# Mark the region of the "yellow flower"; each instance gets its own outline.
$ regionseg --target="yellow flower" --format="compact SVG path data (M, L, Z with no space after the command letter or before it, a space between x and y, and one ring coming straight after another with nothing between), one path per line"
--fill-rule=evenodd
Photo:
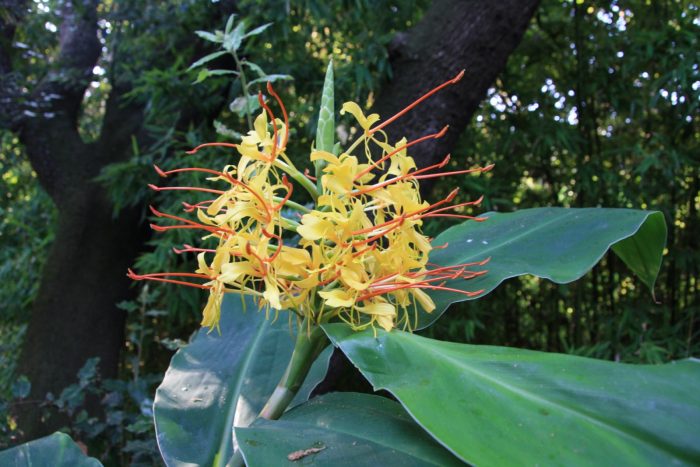
M357 104L351 102L343 104L341 112L353 115L364 132L340 155L316 150L311 152L310 161L325 161L317 187L296 169L285 153L289 128L286 110L270 85L268 90L283 112L284 120L276 119L268 105L259 97L263 112L255 119L254 127L239 144L211 143L197 147L220 146L236 148L239 156L238 165L228 165L221 171L197 167L165 171L155 168L164 178L182 172L202 172L220 186L215 188L181 187L151 187L157 190L192 190L211 194L214 198L195 204L185 204L187 212L195 211L196 221L152 210L155 216L178 221L175 225L152 225L155 230L198 229L205 233L204 240L213 243L209 248L186 247L175 251L197 253L198 267L194 273L158 273L139 275L129 271L129 277L189 285L209 290L210 296L204 309L202 325L215 328L218 324L223 294L232 293L254 296L262 308L279 312L286 309L316 324L336 320L347 322L356 330L376 325L388 331L396 326L411 329L415 306L431 313L436 307L428 292L432 290L449 290L473 296L482 291L467 292L444 287L447 280L468 279L484 273L467 269L484 265L485 261L448 267L432 267L428 261L433 246L421 230L424 220L433 217L469 217L449 212L480 201L450 205L457 191L432 204L420 199L419 180L442 175L433 171L445 166L449 159L430 167L418 169L407 149L428 139L442 137L448 128L407 143L405 138L391 144L382 129L430 95L457 80L459 76L433 90L379 126L379 115L365 115ZM310 209L291 201L292 185L286 177L294 179L308 191L317 204ZM283 216L282 211L287 208L299 211L301 219ZM492 167L488 166L448 173L484 172ZM286 245L296 233L300 238L297 245ZM364 148L364 154L354 155L357 148Z

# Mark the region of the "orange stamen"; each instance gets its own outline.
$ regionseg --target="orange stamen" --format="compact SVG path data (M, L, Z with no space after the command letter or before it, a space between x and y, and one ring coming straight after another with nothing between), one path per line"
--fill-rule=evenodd
M173 279L169 279L156 274L139 275L135 273L130 269L128 269L127 277L133 280L141 281L142 280L146 280L169 283L193 287L207 290L211 289L211 286L199 284L183 281ZM210 280L206 275L205 277Z
M436 173L434 174L420 175L412 177L417 180L427 179L432 178L439 177L443 177L457 175L473 173L485 173L491 170L495 165L490 163L488 166L456 171Z
M217 194L221 195L225 193L225 191L219 190L202 188L198 187L190 187L186 186L182 187L159 187L153 184L148 184L149 188L155 191L196 191Z
M281 109L283 114L283 118L286 131L285 132L285 136L283 141L281 145L281 151L285 151L288 140L289 132L289 127L290 129L287 111L282 101L273 88L271 83L269 81L267 84L267 91L274 97Z
M186 154L190 154L191 155L196 153L201 149L207 147L218 147L237 148L238 144L218 142L215 142L211 143L207 143L201 144L193 149L189 151L186 151Z
M443 137L446 133L450 125L446 125L443 129L438 132L421 137L395 149L361 171L355 176L353 181L356 181L363 176L379 166L396 154L412 146L424 141L431 139L437 139Z
M283 208L284 204L289 200L292 194L293 190L293 183L289 182L285 174L283 174L282 179L282 183L287 189L287 193L283 199L279 202L277 206L273 206L272 209L274 211L278 211Z
M304 175L309 179L315 182L318 180L317 177L311 175L308 168L307 167L304 171Z
M194 247L188 244L184 244L182 249L178 249L174 247L172 248L175 254L181 254L191 252L197 252L216 253L216 249L210 249L200 248Z
M466 70L462 70L452 79L434 88L430 91L422 96L402 110L381 124L369 130L367 134L372 134L388 125L402 116L411 110L425 100L446 87L456 83L461 80Z
M266 111L272 123L273 131L273 141L271 153L270 157L268 162L272 162L276 159L277 141L277 126L275 122L275 117L273 113L269 107L264 101L262 94L262 92L258 92L258 100L262 108Z

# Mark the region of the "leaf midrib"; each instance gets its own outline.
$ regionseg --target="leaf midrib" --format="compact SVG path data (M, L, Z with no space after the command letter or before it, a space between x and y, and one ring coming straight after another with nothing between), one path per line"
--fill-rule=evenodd
M233 420L243 384L244 377L253 361L253 357L256 353L256 350L261 340L261 336L268 325L268 320L263 320L257 331L251 340L252 344L248 348L240 370L236 374L236 385L231 394L229 409L225 420L224 431L225 436L222 436L217 453L221 454L225 452L227 441L232 440L233 424ZM219 466L224 466L228 460L219 455L220 462L212 465Z

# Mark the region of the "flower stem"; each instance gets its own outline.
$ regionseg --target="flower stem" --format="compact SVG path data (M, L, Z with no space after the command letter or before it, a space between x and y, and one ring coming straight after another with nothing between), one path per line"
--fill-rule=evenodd
M254 129L252 116L251 111L249 105L249 98L248 85L244 70L241 62L235 50L231 50L232 55L241 80L241 86L243 91L245 102L245 110L248 126L251 131Z
M299 327L295 346L289 363L285 372L271 396L261 411L258 417L273 420L279 419L296 395L303 383L314 361L328 344L328 339L323 330L314 324L309 327L306 318ZM241 467L245 465L241 450L237 449L225 467Z
M297 393L304 381L312 364L329 342L322 328L312 325L307 332L306 328L307 324L305 320L299 329L295 346L289 363L285 372L270 398L261 411L259 417L271 420L276 420L282 415Z

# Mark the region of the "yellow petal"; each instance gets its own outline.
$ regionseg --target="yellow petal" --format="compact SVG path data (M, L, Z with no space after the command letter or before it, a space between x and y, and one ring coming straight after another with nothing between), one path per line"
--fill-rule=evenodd
M394 319L396 316L396 311L394 305L384 302L374 302L376 303L371 303L363 307L357 307L357 309L363 313L371 315L378 323L381 327L387 331L391 331L394 326Z
M212 288L206 305L203 312L203 318L201 322L202 326L219 329L219 325L221 306L223 295L221 288L217 285Z
M236 262L223 264L221 267L221 273L218 279L222 282L232 285L236 283L241 276L254 274L254 269L251 263L247 261L238 261Z
M212 271L208 265L206 261L205 254L206 253L202 252L197 255L198 264L198 268L195 272L203 274L210 276L212 276Z
M369 281L365 280L362 275L362 266L356 263L354 263L342 268L341 269L341 280L348 286L356 290L361 291L367 289L369 286Z
M333 229L333 223L319 217L314 213L309 214L305 214L302 218L302 224L297 229L298 234L300 235L305 239L314 241L328 236Z
M254 124L255 132L261 142L267 138L267 125L268 127L267 115L265 111L262 111L259 116L255 120Z
M329 291L321 291L317 293L324 299L326 305L334 308L343 307L348 307L352 306L355 302L354 297L348 291L341 289L336 289Z
M436 305L427 293L420 289L415 288L411 288L410 291L426 312L430 313L435 309Z
M340 164L339 158L331 153L325 151L315 150L311 152L310 159L313 163L318 160L322 160L332 164Z
M267 301L271 308L278 310L282 310L282 306L280 302L280 293L278 288L276 284L271 280L269 276L266 276L264 280L266 288L263 294L263 298Z
M351 102L347 102L343 104L339 114L343 115L347 112L353 115L364 130L368 130L373 124L377 122L380 118L378 114L372 114L366 117L357 103Z

